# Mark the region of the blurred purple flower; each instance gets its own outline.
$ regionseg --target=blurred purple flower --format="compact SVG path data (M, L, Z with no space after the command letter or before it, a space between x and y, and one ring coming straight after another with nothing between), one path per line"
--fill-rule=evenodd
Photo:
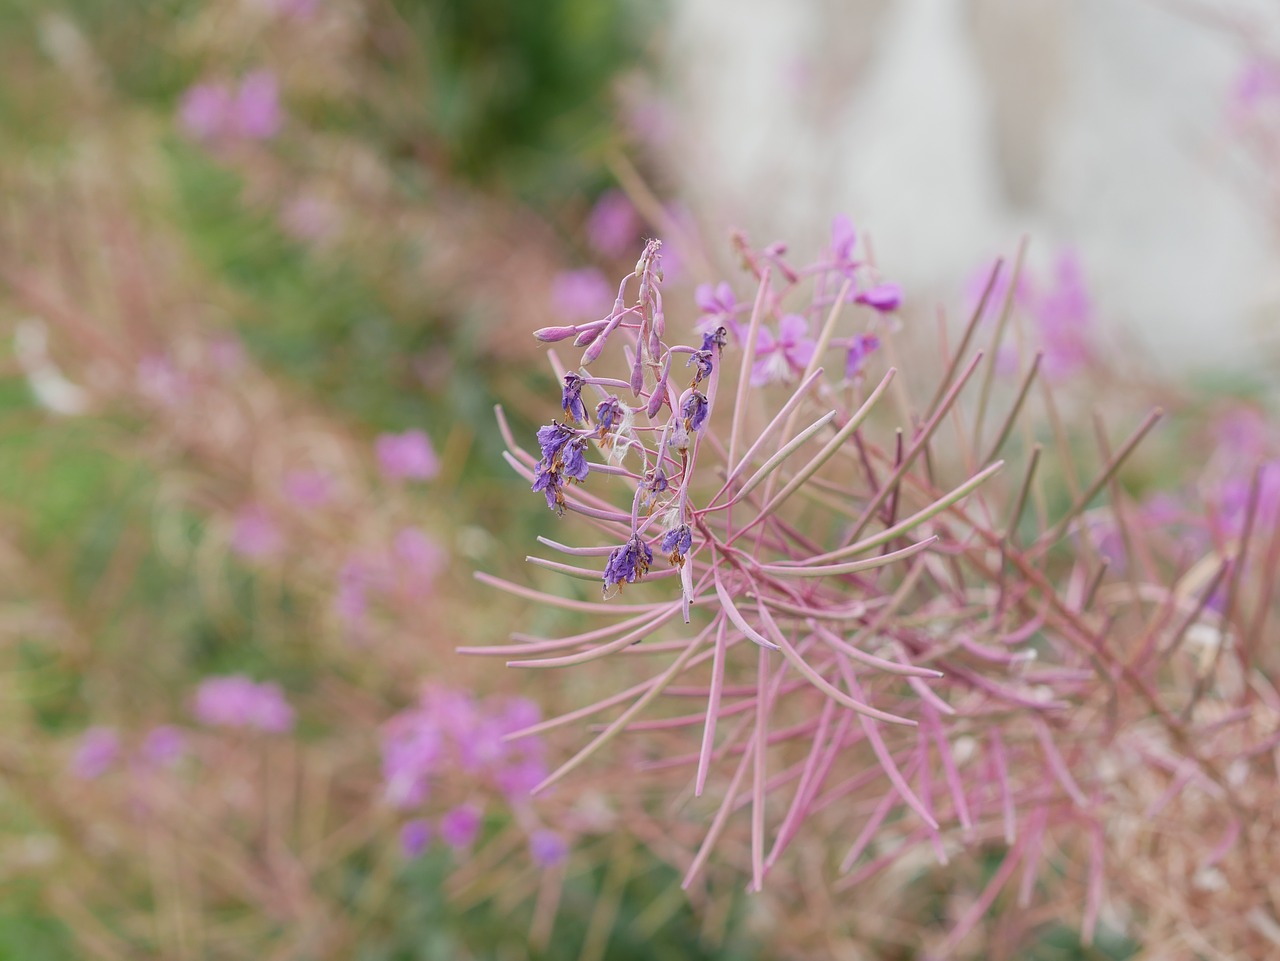
M601 253L610 257L617 257L626 253L637 239L641 226L640 219L631 202L622 191L611 190L604 193L597 201L586 222L586 231L589 242Z
M416 589L425 590L448 565L449 554L438 542L416 527L404 527L396 534L393 543L393 553L407 582Z
M295 505L302 508L318 508L329 502L333 494L333 483L331 478L326 472L315 470L294 470L285 475L281 491Z
M278 84L274 74L266 70L258 70L244 76L239 84L232 109L232 122L234 133L247 140L267 140L273 138L280 130L283 118L279 100Z
M816 342L808 337L808 320L796 314L786 314L779 320L779 332L776 338L768 328L762 325L759 330L757 344L757 358L752 367L751 384L757 386L789 381L803 372L810 361L816 348Z
M1053 285L1037 297L1032 298L1031 309L1037 321L1045 352L1044 363L1046 373L1052 376L1069 374L1089 364L1093 354L1090 339L1093 311L1078 256L1070 249L1060 253L1055 266Z
M440 819L440 838L448 845L457 849L469 847L477 838L482 821L482 813L479 808L471 804L464 804L448 812Z
M850 276L859 264L854 255L857 242L857 234L851 219L842 214L836 216L832 221L831 235L832 253L836 268Z
M568 855L568 843L561 835L553 831L545 829L540 829L533 832L529 838L529 849L534 862L541 866L548 867L562 863Z
M269 514L261 505L250 504L243 507L237 515L234 521L230 542L232 549L242 556L251 559L261 559L277 553L283 545L283 536L278 526Z
M850 380L855 380L861 373L863 365L867 357L880 347L879 340L875 335L858 334L853 337L847 352L845 376Z
M588 268L560 272L552 279L551 300L554 310L568 320L589 320L599 318L607 314L614 299L614 294L604 274L597 268Z
M193 706L193 714L201 723L214 727L239 728L255 728L264 732L281 733L291 730L294 722L294 713L278 684L271 682L256 683L247 677L239 675L207 678L198 686Z
M179 109L179 123L184 133L198 142L212 142L224 136L227 132L232 109L232 94L225 84L205 82L193 85L184 93Z
M414 859L422 855L426 849L431 839L431 829L429 823L423 819L413 819L406 822L401 828L400 837L401 848L406 858Z
M76 750L71 759L70 770L73 776L83 780L94 780L106 773L117 761L120 751L120 744L118 735L114 729L95 725L85 731Z
M171 725L162 725L154 728L147 733L142 743L140 751L142 759L150 765L161 767L170 767L177 763L184 755L186 750L186 737L180 729Z
M376 440L376 453L383 475L390 479L429 480L438 475L440 467L439 460L427 435L422 430L409 430L401 434L383 434Z
M882 283L867 290L856 293L854 297L855 301L871 307L880 312L894 312L900 307L902 300L902 291L901 286L895 283Z
M1280 94L1280 71L1275 64L1264 60L1253 60L1244 66L1237 78L1232 91L1231 102L1232 108L1241 113L1248 113L1254 110L1264 101Z

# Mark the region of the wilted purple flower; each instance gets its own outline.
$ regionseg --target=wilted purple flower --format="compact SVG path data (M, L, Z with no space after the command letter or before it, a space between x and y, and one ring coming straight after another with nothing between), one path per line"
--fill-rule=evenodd
M269 140L277 134L282 124L282 114L279 102L278 84L274 74L265 70L257 70L242 77L232 108L232 121L234 132L241 137L250 140Z
M169 767L177 763L186 751L186 737L180 729L171 725L160 725L148 732L141 745L141 755L144 761L154 766Z
M640 220L631 202L620 190L609 190L598 199L587 220L586 231L590 243L603 254L610 257L622 256L635 241L640 229Z
M691 386L695 386L703 379L710 376L713 368L712 354L711 350L704 349L693 352L686 362L686 367L696 363L694 378Z
M546 829L540 829L533 832L529 838L529 848L531 856L538 865L545 867L549 867L562 863L568 855L568 843L559 833Z
M562 449L576 434L571 428L554 421L538 429L537 438L540 447L542 460L550 464L557 459Z
M552 304L557 313L574 320L594 319L603 316L608 310L614 299L614 293L602 272L595 268L585 268L577 270L560 272L553 280L551 291Z
M864 361L872 353L879 348L879 340L875 335L858 334L853 337L847 353L845 375L847 379L853 380L860 375Z
M585 480L589 471L589 465L585 457L587 443L584 438L576 437L563 447L561 454L561 461L564 475L580 482Z
M804 371L811 359L817 343L808 337L809 322L798 314L786 314L779 321L779 332L776 339L767 327L761 326L758 333L757 348L757 358L752 367L751 382L752 386L761 386L773 383L785 383Z
M587 413L581 397L584 381L580 375L570 372L565 375L562 390L562 408L567 418L579 423L585 423L587 419Z
M120 752L119 736L113 728L96 726L86 729L70 762L70 771L76 777L83 780L93 780L103 775L115 764Z
M231 548L244 557L252 559L262 559L278 552L283 543L283 537L278 526L262 505L250 504L242 508L235 518L230 540Z
M622 583L634 583L646 574L653 560L653 555L651 550L638 533L633 533L629 540L623 545L613 550L608 559L603 576L606 593L610 587L620 587Z
M376 440L376 452L382 473L389 479L430 480L439 473L440 463L427 435L422 430L409 430L401 434L383 434Z
M694 432L700 430L706 420L708 413L708 404L706 396L697 390L691 390L681 405L682 414L684 419L684 426L687 431Z
M602 436L617 429L625 421L627 409L616 396L611 395L597 405L596 414L597 425Z
M255 728L266 732L281 733L291 730L294 722L293 710L286 700L279 685L273 682L256 683L247 677L239 675L207 678L198 686L192 711L198 720L209 726L233 728Z
M329 502L333 493L333 483L331 477L324 472L316 470L295 470L288 473L283 480L282 491L287 498L298 507L307 508L317 508Z
M233 99L231 92L225 84L215 83L199 83L189 88L183 96L179 110L179 122L183 132L193 139L202 142L211 142L227 134Z
M440 820L440 833L442 841L456 849L466 848L472 844L478 835L482 820L482 812L473 804L464 804L446 813Z
M661 543L661 550L668 555L670 562L676 566L682 565L692 545L692 532L688 525L682 524L666 532Z
M429 823L424 819L411 819L403 824L400 831L400 839L401 849L405 857L411 859L419 857L426 849L431 839L431 829Z

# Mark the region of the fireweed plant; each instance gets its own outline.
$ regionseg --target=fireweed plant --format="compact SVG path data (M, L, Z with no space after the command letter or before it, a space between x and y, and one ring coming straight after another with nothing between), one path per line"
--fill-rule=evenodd
M622 657L635 681L601 700L509 735L515 739L605 717L586 744L532 790L537 795L566 778L625 732L648 738L647 770L673 777L680 817L697 823L696 850L674 850L687 889L705 876L712 855L743 871L758 893L796 838L814 831L845 889L925 855L944 865L964 845L1002 845L998 868L953 915L935 947L947 955L982 922L1006 887L1025 906L1045 883L1079 884L1083 938L1091 941L1106 903L1107 848L1140 849L1160 833L1139 818L1199 793L1222 802L1196 816L1196 831L1220 840L1200 863L1224 873L1258 917L1275 918L1275 888L1241 840L1273 819L1241 790L1252 759L1276 746L1276 696L1268 681L1217 687L1215 672L1237 628L1226 615L1245 593L1246 532L1192 562L1184 543L1156 558L1159 530L1124 505L1119 470L1162 415L1154 410L1117 446L1099 426L1100 469L1078 484L1058 409L1039 375L1043 352L1022 360L1011 385L996 370L1016 285L1007 283L998 324L978 324L1004 269L997 264L955 349L942 342L942 376L920 397L892 365L873 375L872 366L895 356L893 317L902 294L858 257L853 227L840 217L824 256L806 267L792 267L781 244L757 251L734 238L755 294L741 303L728 283L698 289L699 316L667 321L658 241L650 241L604 319L537 330L537 339L585 349L575 369L548 355L562 386L559 415L538 431L536 453L518 443L499 408L508 461L559 518L576 513L597 533L586 545L540 536L540 544L568 559L528 556L540 568L597 586L594 599L537 590L481 573L480 580L542 606L601 617L603 625L554 639L516 631L507 645L462 649L526 669L570 668ZM1039 386L1062 462L1066 490L1047 492L1026 403ZM1097 544L1101 494L1113 496L1107 529L1133 560L1118 579ZM903 425L891 431L870 416L893 404ZM1129 904L1154 913L1150 896L1128 890ZM1259 631L1271 598L1266 592L1252 624ZM970 349L980 330L991 340L985 352ZM1188 657L1188 635L1211 649ZM706 814L687 792L715 800ZM999 459L1016 448L1017 466Z

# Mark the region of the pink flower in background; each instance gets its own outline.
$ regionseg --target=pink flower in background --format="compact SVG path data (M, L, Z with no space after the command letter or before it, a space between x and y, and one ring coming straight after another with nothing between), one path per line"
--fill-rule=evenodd
M482 813L479 808L471 804L464 804L446 813L440 820L440 836L445 843L457 849L469 847L477 838L482 821Z
M186 377L174 364L168 356L163 354L151 354L139 359L136 371L136 382L139 393L146 399L162 407L175 407L187 398L189 386Z
M296 240L317 243L324 241L333 235L340 225L340 214L338 209L332 202L314 194L308 193L294 196L280 212L280 222L285 232Z
M245 558L260 559L276 554L283 545L283 537L278 526L265 509L258 504L250 504L242 508L236 517L233 526L230 543L233 550Z
M752 368L751 381L752 386L761 386L773 383L785 383L802 373L812 358L817 343L808 337L809 322L798 314L786 314L779 320L779 334L775 337L768 327L762 325L758 331L757 358Z
M252 728L271 733L282 733L293 729L294 713L278 684L271 682L258 683L242 675L207 678L198 686L193 706L193 713L200 722L213 727L238 728Z
M243 343L233 334L228 333L219 335L212 340L208 347L208 357L215 369L222 373L235 373L242 369L245 363L245 353Z
M400 841L402 851L406 857L411 859L419 857L426 849L431 839L431 829L429 823L423 819L413 819L406 822L402 827L400 833Z
M70 763L70 770L74 777L85 780L97 779L107 772L118 760L120 752L120 744L118 734L111 728L98 726L86 729Z
M142 760L151 765L159 767L172 767L182 758L186 750L186 738L181 730L171 725L160 725L148 732L143 741L140 750Z
M1038 295L1030 298L1031 311L1037 321L1045 355L1043 363L1047 374L1057 376L1068 374L1088 365L1093 356L1090 340L1093 315L1092 306L1078 257L1074 251L1064 250L1057 259L1052 285Z
M440 544L420 529L413 527L405 527L396 534L393 543L393 555L406 582L414 589L428 589L434 580L448 566L449 554Z
M610 257L622 256L631 249L638 237L641 229L641 221L632 203L621 191L611 190L604 193L597 201L586 222L586 231L589 242L601 253Z
M304 508L318 508L329 502L333 495L333 482L330 476L323 471L313 470L294 470L285 475L282 487L283 494L295 505Z
M559 833L545 829L540 829L533 832L529 838L529 849L534 862L541 866L548 867L562 863L568 855L568 843Z
M551 293L552 305L556 312L568 320L596 319L608 313L615 295L603 273L595 268L585 268L577 270L560 272L553 278Z
M832 254L837 269L850 276L861 263L854 257L857 241L857 233L851 220L846 215L840 214L833 219L831 233Z
M278 84L274 74L265 70L257 70L243 77L236 94L232 109L233 133L247 140L265 140L273 138L280 130L283 118L279 100Z
M422 430L410 430L400 434L384 434L376 439L376 452L382 474L389 479L428 480L433 478L439 473L440 463L427 435Z
M1280 71L1275 64L1264 60L1254 60L1245 65L1236 79L1231 95L1230 108L1238 120L1242 120L1256 109L1265 101L1280 95Z
M224 83L199 83L189 88L183 96L179 110L179 124L183 131L194 140L201 142L209 142L219 139L226 134L232 110L233 95Z
M869 306L880 312L894 312L900 307L903 295L901 285L894 283L883 283L863 291L859 291L853 296L856 302Z

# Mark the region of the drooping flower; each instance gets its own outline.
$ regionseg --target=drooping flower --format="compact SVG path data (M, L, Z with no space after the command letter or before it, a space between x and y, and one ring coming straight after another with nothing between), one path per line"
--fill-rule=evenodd
M401 434L384 434L378 437L376 443L376 453L382 473L391 480L430 480L439 474L440 463L428 436L422 430L409 430Z
M570 372L564 376L562 391L562 408L567 418L579 423L585 423L587 419L587 413L581 395L584 384L584 379L576 373Z
M809 324L805 318L796 314L787 314L780 319L776 338L768 328L762 325L759 330L757 344L757 358L752 367L751 382L752 386L762 386L773 383L787 383L804 371L813 356L817 343L808 337Z
M680 566L691 549L692 541L692 533L690 527L684 523L671 529L665 534L661 543L661 550L668 555L670 562L675 566Z
M117 761L120 751L120 743L118 734L113 728L97 726L86 729L70 762L70 771L77 778L84 780L94 780L106 773Z
M691 433L700 430L706 420L708 413L708 404L706 396L697 390L691 390L681 405L684 428Z
M861 373L863 365L867 357L879 348L879 338L873 335L859 334L853 337L847 352L845 374L847 380L855 380Z
M610 587L619 587L624 583L634 583L646 574L653 560L652 551L638 533L634 533L625 544L613 550L609 556L603 576L605 590L607 594Z
M696 364L693 381L690 386L695 386L711 374L713 368L712 351L703 349L692 353L686 363L686 367Z

